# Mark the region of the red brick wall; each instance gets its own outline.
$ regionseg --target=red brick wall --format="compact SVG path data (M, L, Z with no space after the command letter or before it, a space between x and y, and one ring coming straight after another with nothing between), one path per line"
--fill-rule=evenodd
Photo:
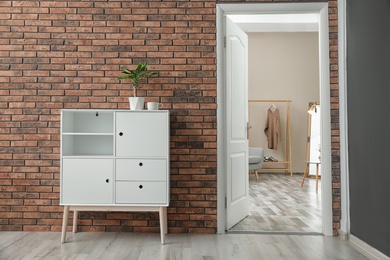
M339 94L338 49L338 15L337 0L328 0L329 8L329 38L330 72L331 116L331 131L332 175L332 193L333 225L333 232L335 236L338 236L338 229L340 229L341 211L341 207L340 200L341 202L340 179L340 137L339 114Z
M216 113L216 1L70 1L0 1L0 215L0 230L29 231L60 231L61 225L62 209L59 205L59 113L61 108L84 108L125 109L129 107L127 98L132 95L129 83L119 83L120 67L143 62L149 62L149 70L160 70L160 76L148 79L148 84L142 84L137 95L146 97L146 101L158 101L171 111L171 206L168 211L169 232L180 232L215 233L217 216L216 175L217 168ZM329 1L332 114L332 136L334 215L334 229L338 228L340 215L338 96L337 29L337 0ZM153 213L99 213L81 213L80 229L84 231L120 231L155 232L159 231L157 214Z

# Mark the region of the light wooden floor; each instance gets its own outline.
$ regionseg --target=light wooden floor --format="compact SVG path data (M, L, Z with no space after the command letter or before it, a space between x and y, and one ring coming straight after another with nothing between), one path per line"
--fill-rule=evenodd
M229 230L230 231L249 231L272 232L297 232L322 233L321 205L321 180L319 180L319 188L317 194L315 190L315 179L310 178L306 178L303 188L301 186L302 175L296 174L292 176L281 173L264 173L259 175L259 181L257 181L253 173L250 177L250 188L249 192L250 196L250 215Z
M0 260L35 259L43 260L50 259L106 259L110 260L125 259L145 259L149 260L158 259L181 259L226 260L233 259L246 260L259 259L272 260L285 259L292 260L297 259L301 260L308 259L351 259L355 260L368 259L348 245L348 242L344 241L339 238L331 237L315 236L240 234L203 235L197 234L167 234L166 245L160 245L160 234L114 233L106 232L96 233L86 232L73 235L69 233L66 243L60 244L60 233L56 232L0 232Z

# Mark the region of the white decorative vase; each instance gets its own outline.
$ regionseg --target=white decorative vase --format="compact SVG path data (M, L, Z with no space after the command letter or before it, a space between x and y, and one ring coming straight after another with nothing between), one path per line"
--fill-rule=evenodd
M129 97L130 109L131 110L143 110L144 108L144 97Z

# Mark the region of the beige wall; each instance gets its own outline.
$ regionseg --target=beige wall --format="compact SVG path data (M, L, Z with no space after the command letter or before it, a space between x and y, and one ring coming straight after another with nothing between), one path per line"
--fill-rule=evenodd
M292 100L291 105L291 121L293 172L303 172L306 153L307 125L307 109L309 101L319 101L319 63L318 40L318 33L309 32L311 33L249 33L249 99L269 100L270 99L283 100L287 99ZM286 122L286 107L285 103L274 103L280 109L282 129L282 140L279 144L277 150L271 150L267 148L267 142L264 130L267 110L273 103L249 103L250 123L252 127L250 134L250 146L260 146L265 148L265 155L274 157L280 160L285 160Z

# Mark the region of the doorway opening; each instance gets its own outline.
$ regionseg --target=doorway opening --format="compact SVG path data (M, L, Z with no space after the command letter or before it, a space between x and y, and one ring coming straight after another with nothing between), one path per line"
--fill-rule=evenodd
M255 157L250 153L254 149L259 148L263 149L264 162L259 166L255 166L258 172L257 176L251 173L249 177L249 215L228 230L234 232L240 231L275 232L322 232L321 213L321 180L314 180L316 165L314 159L318 162L317 150L313 149L311 160L306 158L310 151L306 151L308 135L307 123L310 115L314 120L319 113L319 109L314 109L312 114L307 113L310 101L319 101L319 86L318 31L314 29L310 30L287 32L247 32L248 38L248 97L249 101L248 106L249 116L248 121L250 126L248 142L250 163ZM310 161L308 169L311 177L306 179L301 187L303 173L306 167L305 161ZM315 144L318 135L313 133L311 144ZM267 121L269 125L269 138L265 133ZM273 125L280 129L272 129Z
M322 172L320 201L322 214L320 228L319 232L325 235L332 235L332 213L331 206L332 204L330 162L330 105L329 82L329 59L327 54L329 49L328 34L328 27L327 4L294 3L294 4L221 4L217 6L217 42L218 98L218 202L218 232L222 233L231 227L227 227L227 218L231 213L228 206L225 208L226 199L231 193L229 190L232 186L226 175L228 168L228 146L226 142L229 130L227 130L227 118L231 117L229 110L230 105L227 99L226 86L229 80L226 76L226 69L230 58L222 44L225 40L226 20L228 16L242 29L254 33L261 32L261 33L290 32L296 31L298 27L302 30L316 30L318 35L319 73L319 102L322 104L321 109L321 148L322 152L321 165ZM247 194L250 195L249 186L248 184ZM248 107L242 110L247 112ZM250 179L254 179L251 175Z

